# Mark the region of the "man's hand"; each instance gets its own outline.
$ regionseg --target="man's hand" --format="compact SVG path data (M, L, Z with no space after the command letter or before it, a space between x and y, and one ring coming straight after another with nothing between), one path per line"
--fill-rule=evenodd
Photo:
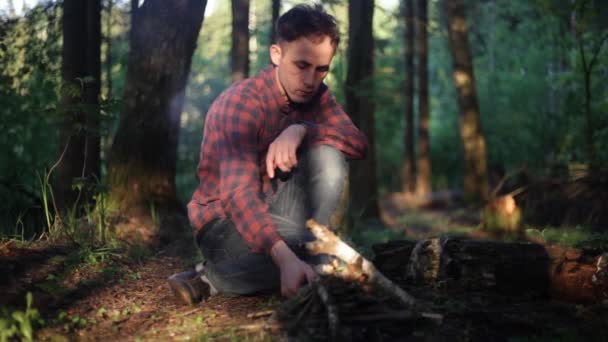
M277 167L284 172L288 172L297 165L297 160L296 153L306 133L306 127L300 124L293 124L286 128L269 146L266 158L267 173L271 179L275 177L275 168Z
M273 245L271 251L271 255L275 263L279 267L281 276L281 294L287 297L290 297L295 295L302 284L306 281L310 283L313 281L315 274L311 266L298 258L282 239Z

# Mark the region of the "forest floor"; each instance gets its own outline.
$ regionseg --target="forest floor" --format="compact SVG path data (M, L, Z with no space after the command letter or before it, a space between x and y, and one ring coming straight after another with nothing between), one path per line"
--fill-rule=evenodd
M182 237L153 252L134 246L128 250L88 247L80 245L43 242L20 242L13 240L0 241L0 329L6 334L12 328L25 341L30 335L26 324L18 324L15 316L36 326L33 340L52 341L84 340L141 341L191 340L200 341L263 341L288 339L283 332L268 329L269 316L263 312L275 310L283 300L279 295L240 297L215 296L205 302L190 306L176 303L165 280L171 275L192 267L200 258L188 232L184 232ZM484 298L466 295L447 298L429 294L429 289L409 288L413 293L435 303L437 309L447 313L454 323L445 325L441 333L412 332L407 340L505 340L536 341L545 340L548 335L553 340L597 340L608 340L608 303L602 303L592 306L552 303L546 305L528 301L523 304L513 304L509 298L500 297ZM461 209L421 210L402 212L387 210L385 202L383 219L391 229L374 227L360 231L353 240L369 256L370 244L397 238L417 239L451 233L472 235L481 238L475 229L478 223L477 211ZM30 309L25 308L27 292L32 293L33 301ZM254 313L262 313L260 318L251 318ZM519 335L512 335L514 329L519 329Z

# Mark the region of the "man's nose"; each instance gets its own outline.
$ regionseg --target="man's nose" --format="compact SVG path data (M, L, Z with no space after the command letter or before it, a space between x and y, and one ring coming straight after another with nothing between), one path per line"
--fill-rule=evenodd
M315 77L315 76L314 72L309 72L305 73L303 82L304 84L307 88L311 88L314 87Z

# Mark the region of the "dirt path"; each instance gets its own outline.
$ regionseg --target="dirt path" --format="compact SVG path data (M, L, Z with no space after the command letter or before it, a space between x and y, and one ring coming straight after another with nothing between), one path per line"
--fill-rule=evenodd
M24 313L25 293L32 292L34 300L33 306L39 310L44 322L38 325L34 340L51 341L95 340L104 341L255 341L286 340L280 332L266 329L267 315L257 318L249 318L248 314L272 311L278 307L282 299L278 296L256 296L232 298L218 295L206 302L191 306L181 305L174 300L165 279L172 274L187 269L200 259L191 240L182 238L152 253L141 247L133 246L128 249L118 249L44 243L21 244L14 241L0 242L0 322L14 313ZM449 291L438 283L436 288L412 286L404 281L402 287L429 305L431 311L446 315L442 326L402 325L395 326L400 335L415 340L436 340L507 341L513 338L526 341L555 340L578 340L605 341L607 336L608 303L586 306L549 302L545 300L497 296L491 294ZM475 216L469 211L456 209L396 212L391 215L393 235L375 228L362 236L369 242L379 235L421 238L457 231L470 236L476 223ZM35 322L35 315L31 314L29 319Z
M25 293L32 292L34 300L34 307L39 310L44 322L36 333L35 340L46 340L155 341L180 340L248 340L252 341L271 340L269 331L245 331L241 328L262 323L269 317L247 318L248 314L273 309L281 302L278 296L257 296L234 298L223 296L215 296L206 302L191 306L178 304L174 299L166 281L172 273L183 270L189 261L185 256L163 251L137 262L122 254L102 251L92 251L88 254L79 251L73 246L54 247L42 244L31 244L26 247L13 243L5 243L0 250L1 273L9 275L0 284L2 311L23 311ZM179 246L169 246L174 251L184 248Z

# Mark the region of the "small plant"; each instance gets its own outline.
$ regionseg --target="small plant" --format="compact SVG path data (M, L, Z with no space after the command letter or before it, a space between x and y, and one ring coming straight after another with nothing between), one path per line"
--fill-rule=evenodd
M50 177L54 167L59 164L57 162L49 171L44 174L44 177L37 172L40 188L41 196L45 217L47 228L46 233L52 236L56 233L56 225L57 227L59 217L55 213L57 212L52 188L50 184ZM53 208L50 206L53 205Z
M31 292L28 292L26 296L26 306L25 311L15 310L9 316L8 312L0 312L0 341L4 342L14 338L18 338L25 341L33 341L34 333L34 329L36 325L41 325L43 322L37 309L33 308L32 307L33 298Z

